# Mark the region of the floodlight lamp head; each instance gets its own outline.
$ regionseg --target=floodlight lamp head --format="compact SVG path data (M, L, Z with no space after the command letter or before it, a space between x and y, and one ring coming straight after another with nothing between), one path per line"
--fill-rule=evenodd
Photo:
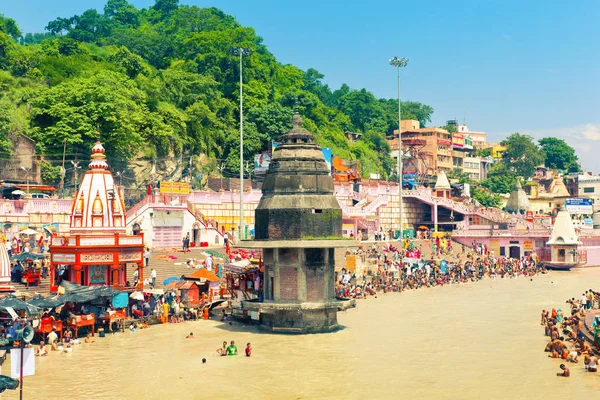
M400 58L396 56L389 60L390 65L399 68L407 66L408 60L407 58Z

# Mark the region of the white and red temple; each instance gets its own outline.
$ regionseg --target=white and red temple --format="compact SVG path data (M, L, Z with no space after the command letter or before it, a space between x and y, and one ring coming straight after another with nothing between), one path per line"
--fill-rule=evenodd
M6 245L3 240L0 240L0 292L14 291L14 288L11 283L11 264Z
M143 233L132 235L126 235L126 216L122 197L106 162L105 150L99 141L92 149L91 161L72 204L70 220L70 231L68 235L60 234L52 237L50 247L51 258L50 271L50 280L51 291L56 291L61 278L83 285L96 285L125 286L127 279L127 267L137 268L139 272L139 282L143 282L143 262L144 240Z

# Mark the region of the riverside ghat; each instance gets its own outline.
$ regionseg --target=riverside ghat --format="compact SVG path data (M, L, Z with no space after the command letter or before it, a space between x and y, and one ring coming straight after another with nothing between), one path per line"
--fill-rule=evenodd
M344 239L342 235L342 211L334 193L333 182L321 150L312 134L304 128L301 116L297 112L293 117L293 128L283 136L273 155L262 190L262 197L255 211L255 241L241 241L240 248L262 248L264 266L263 301L244 301L241 307L248 312L258 312L261 327L272 332L291 333L313 333L334 331L338 328L337 312L350 304L335 299L335 248L356 247L356 241Z

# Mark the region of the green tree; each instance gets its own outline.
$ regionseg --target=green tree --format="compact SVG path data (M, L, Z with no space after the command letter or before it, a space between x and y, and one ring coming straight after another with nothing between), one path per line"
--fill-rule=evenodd
M165 126L157 123L157 118L152 116L144 103L145 94L123 75L107 71L91 77L66 81L56 86L43 91L31 101L31 111L34 125L33 136L42 146L59 144L66 140L68 145L84 144L91 147L96 139L99 130L102 139L106 144L107 154L127 159L139 152L143 142L146 146L156 144L156 140L165 132ZM146 137L150 143L144 141Z
M514 133L500 143L508 148L503 156L503 162L509 170L513 171L517 175L526 179L533 175L536 168L545 161L545 156L544 151L538 147L531 136L527 135L522 135L518 133Z
M163 16L167 16L173 13L179 6L179 0L156 0L155 4L153 8L161 13L162 13Z
M490 147L491 148L478 149L475 151L475 155L479 157L490 157L492 153L492 148Z
M15 20L11 18L6 17L2 14L0 14L0 31L5 33L10 36L15 40L18 40L22 34Z
M140 74L146 72L148 68L145 63L143 59L139 56L130 52L126 47L120 47L108 58L108 62L109 61L118 66L122 68L127 75L131 78L135 78Z
M104 8L104 15L111 19L116 25L118 25L136 28L140 25L139 16L139 11L126 0L108 0Z
M0 104L0 157L6 158L12 154L12 143L9 138L9 136L11 129L11 120L9 116L10 111L6 104Z
M450 133L456 133L457 131L456 125L452 124L448 124L439 128L444 129Z
M403 101L402 104L402 112L403 116L402 119L410 119L404 116L413 115L420 123L421 127L426 127L429 122L431 122L431 118L434 110L431 106L415 101Z
M290 130L292 126L291 122L293 114L293 110L276 103L271 103L263 106L250 109L245 113L245 120L254 124L259 132L265 135L267 142L270 141L276 140L283 134ZM268 146L268 143L263 144Z
M463 172L462 169L458 168L454 168L454 169L450 171L447 175L448 179L452 180L456 179L459 183L472 183L473 181L470 177L468 173Z
M551 137L539 139L539 143L546 156L545 162L545 166L553 169L566 170L569 172L576 172L580 171L580 168L577 155L575 154L575 150L562 139Z
M510 193L515 186L517 175L502 162L493 165L484 180L480 183L482 187L489 189L493 194L501 194Z
M491 193L488 189L476 186L471 189L471 197L485 207L491 207L498 208L501 206L502 202L501 198L498 195Z

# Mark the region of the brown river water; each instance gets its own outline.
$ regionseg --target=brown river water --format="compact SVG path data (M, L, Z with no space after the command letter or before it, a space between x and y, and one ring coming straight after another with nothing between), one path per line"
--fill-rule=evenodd
M548 359L543 351L546 341L538 319L542 308L564 307L564 301L591 287L599 290L600 268L568 272L554 272L540 277L489 280L473 283L382 295L359 301L357 308L339 314L339 321L345 328L332 334L297 336L264 334L253 327L224 325L216 320L154 326L147 330L123 333L95 339L95 343L75 346L73 353L66 355L53 354L36 360L36 375L25 379L24 399L221 399L238 398L261 399L523 399L596 398L600 392L600 374L584 373L583 364L571 364L571 378L556 378L560 361ZM215 351L224 340L235 340L240 354L236 357L218 357ZM247 342L252 342L254 350L251 359L241 355ZM18 390L4 393L2 399L18 399ZM191 330L196 335L196 339L184 339ZM207 357L207 365L200 364L203 357ZM6 362L2 370L10 371Z

